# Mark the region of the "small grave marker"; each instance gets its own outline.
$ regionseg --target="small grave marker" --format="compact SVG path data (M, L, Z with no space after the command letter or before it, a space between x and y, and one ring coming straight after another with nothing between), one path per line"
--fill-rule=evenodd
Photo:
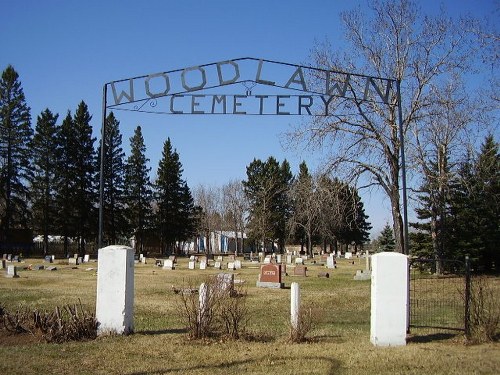
M219 269L220 271L221 267L221 263L220 261L216 261L214 267L215 269Z
M297 265L294 269L294 276L299 276L306 277L307 275L307 267L302 265Z
M17 273L17 267L12 265L9 265L7 268L7 272L6 277L13 278L17 278L19 277Z
M334 257L332 256L334 255L331 255L327 257L326 262L327 260L327 265L326 265L328 269L335 269L336 267L336 262Z
M175 269L173 261L169 259L165 259L163 263L163 269L172 270L174 270Z
M206 261L201 261L199 265L199 269L202 270L206 270L207 266L207 265Z
M188 268L191 270L194 270L195 268L195 262L194 260L190 260L188 264Z

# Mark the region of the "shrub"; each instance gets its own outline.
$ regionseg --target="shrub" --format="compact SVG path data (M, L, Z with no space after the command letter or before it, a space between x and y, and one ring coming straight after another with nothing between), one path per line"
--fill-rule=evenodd
M497 337L497 333L500 327L500 300L498 297L498 286L496 289L493 281L494 279L484 276L474 277L471 284L470 317L469 325L470 331L469 341L474 342L483 342L494 341Z
M54 312L50 313L36 310L31 311L27 308L21 308L10 314L5 308L0 308L0 322L2 327L8 331L14 333L28 333L42 336L46 342L53 342L60 343L68 341L78 341L91 339L95 339L97 335L97 321L94 315L84 310L80 301L80 308L76 305L67 305L62 308L56 307Z
M245 326L247 322L246 292L243 293L240 286L234 289L228 287L223 281L216 277L206 278L203 284L204 288L197 289L193 287L193 282L189 282L183 287L174 289L175 294L178 296L177 303L181 321L185 322L188 333L189 339L197 339L226 336L237 340L245 330ZM200 292L204 294L204 302L201 306L200 299Z
M289 341L294 343L298 343L306 341L306 336L314 327L317 321L317 314L311 306L307 305L305 306L301 306L298 316L296 325L289 323Z

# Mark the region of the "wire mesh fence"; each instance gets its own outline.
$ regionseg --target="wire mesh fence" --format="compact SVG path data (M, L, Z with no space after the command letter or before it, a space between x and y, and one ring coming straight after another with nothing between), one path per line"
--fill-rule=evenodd
M468 261L462 262L454 260L442 260L438 261L431 259L410 259L410 283L409 298L410 302L409 317L409 331L413 334L424 334L460 331L468 334L470 287L470 274Z

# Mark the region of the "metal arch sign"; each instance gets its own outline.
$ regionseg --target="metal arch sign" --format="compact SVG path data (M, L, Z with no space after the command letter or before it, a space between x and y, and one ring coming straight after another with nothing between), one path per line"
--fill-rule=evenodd
M283 115L328 116L333 113L335 102L334 98L343 98L359 106L363 103L377 103L398 108L398 119L401 156L404 234L403 252L408 254L408 231L405 158L400 86L400 80L331 70L261 59L246 57L124 79L106 83L103 87L103 97L99 207L99 222L98 247L102 247L103 224L104 168L104 147L106 115L107 110L119 110L178 115ZM241 84L245 89L243 93L234 94L228 89ZM257 94L252 90L264 87L270 92ZM214 92L215 88L222 92Z
M181 115L186 114L197 115L201 114L234 115L314 115L327 116L331 114L334 97L348 98L360 102L376 102L397 105L397 80L321 69L305 66L247 57L196 66L109 82L105 86L105 105L107 109ZM235 94L228 91L228 87L233 87L239 83L246 89ZM256 94L252 90L264 87L270 92ZM222 92L214 92L215 88L225 90Z

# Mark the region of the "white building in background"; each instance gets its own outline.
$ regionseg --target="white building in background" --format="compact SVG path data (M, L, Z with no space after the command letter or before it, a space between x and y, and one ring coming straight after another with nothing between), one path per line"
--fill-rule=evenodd
M244 243L247 238L246 233L230 231L215 231L210 233L210 238L208 239L204 236L197 236L196 243L192 241L177 244L183 253L196 252L205 252L208 247L208 241L210 241L210 245L211 253L234 253L236 249L236 241L238 241L238 252L242 252L242 238Z

